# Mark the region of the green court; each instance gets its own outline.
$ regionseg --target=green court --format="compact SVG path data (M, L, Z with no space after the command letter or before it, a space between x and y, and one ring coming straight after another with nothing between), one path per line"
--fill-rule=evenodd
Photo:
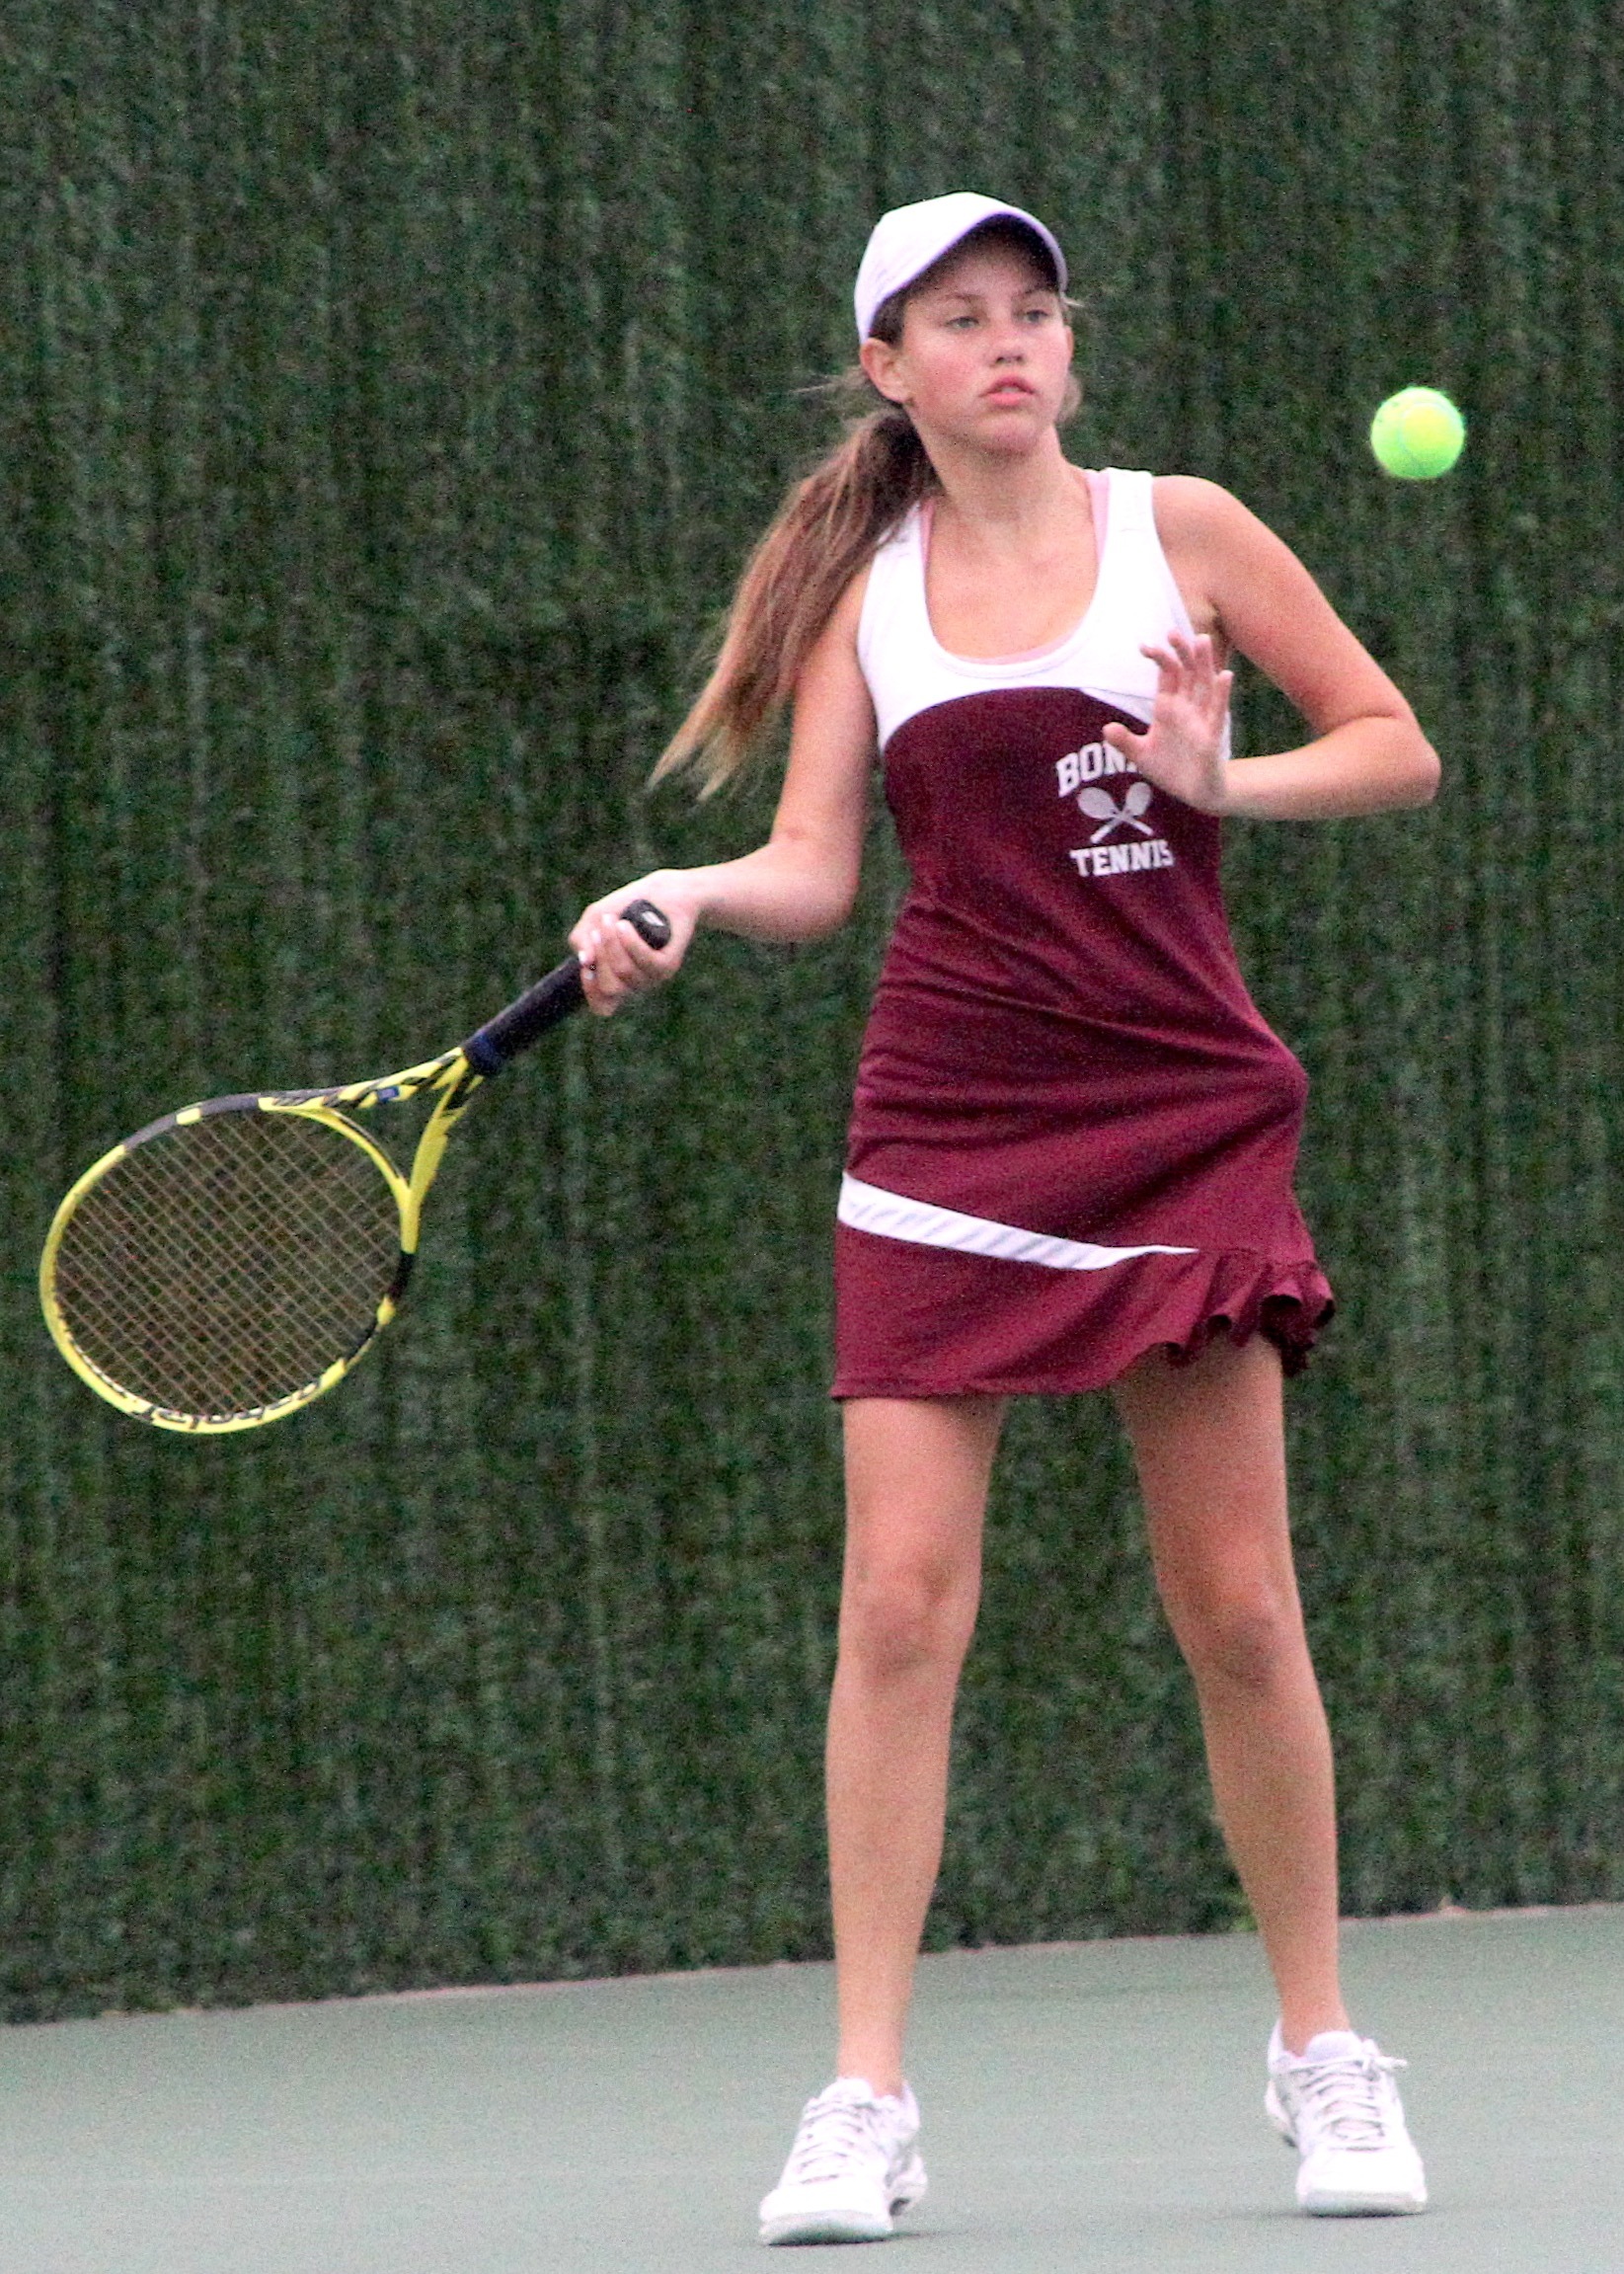
M785 2152L801 2097L825 2081L830 1976L824 1966L789 1967L12 2028L5 2040L0 2265L9 2274L670 2274L764 2265L751 2215ZM1118 1941L934 1956L923 1961L913 2058L933 2191L888 2253L934 2274L1620 2274L1624 2267L1624 2144L1616 2088L1624 2024L1624 1908L1353 1923L1346 1947L1357 2020L1411 2060L1405 2097L1429 2165L1434 2207L1423 2219L1306 2222L1290 2209L1291 2160L1261 2118L1261 2048L1271 2012L1253 1937Z

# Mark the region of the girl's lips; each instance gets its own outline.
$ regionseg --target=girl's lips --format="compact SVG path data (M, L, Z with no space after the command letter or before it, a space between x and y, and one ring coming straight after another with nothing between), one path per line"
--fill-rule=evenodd
M990 401L1031 399L1037 391L1029 384L1017 379L1006 379L985 390L985 399Z

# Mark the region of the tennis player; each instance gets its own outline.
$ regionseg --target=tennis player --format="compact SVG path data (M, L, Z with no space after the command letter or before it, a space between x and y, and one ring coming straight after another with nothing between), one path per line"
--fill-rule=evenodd
M598 1014L674 974L698 925L783 942L827 934L853 907L875 752L912 880L887 954L861 1057L836 1234L836 1378L845 1429L849 1530L826 1762L839 2027L835 2080L809 2102L782 2177L760 2208L768 2243L880 2238L926 2188L902 2040L918 1944L941 1854L953 1699L976 1611L983 1506L1007 1398L1109 1387L1133 1449L1160 1595L1196 1683L1217 1811L1278 1991L1265 2107L1299 2156L1297 2202L1310 2214L1416 2213L1427 2195L1387 2057L1351 2025L1339 1986L1332 1755L1299 1606L1287 1527L1281 1378L1301 1369L1332 1301L1292 1191L1306 1076L1249 1000L1226 928L1218 873L1222 819L1315 821L1426 804L1440 769L1408 705L1286 547L1230 494L1203 480L1070 465L1057 430L1077 401L1062 251L1041 220L992 198L955 193L886 213L864 253L854 295L867 415L786 501L743 576L714 674L660 763L726 779L792 701L791 756L770 841L737 861L644 876L587 908L572 935ZM1230 756L1228 658L1240 652L1304 715L1309 739L1281 755ZM637 896L667 911L674 937L657 953L616 916Z

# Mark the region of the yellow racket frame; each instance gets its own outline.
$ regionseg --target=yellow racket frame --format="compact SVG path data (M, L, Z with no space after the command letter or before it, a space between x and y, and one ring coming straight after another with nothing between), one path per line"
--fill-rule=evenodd
M118 1411L164 1429L191 1435L226 1435L264 1426L312 1403L345 1378L397 1312L417 1253L424 1200L438 1170L449 1133L484 1079L461 1048L387 1077L315 1092L251 1093L205 1101L165 1116L109 1150L77 1179L55 1213L39 1263L39 1295L45 1323L59 1353L82 1381ZM210 1115L230 1111L293 1114L321 1123L353 1142L369 1159L387 1183L399 1213L401 1261L393 1281L361 1340L309 1383L260 1407L219 1419L176 1412L137 1395L110 1379L74 1342L55 1292L55 1264L66 1227L83 1199L137 1146ZM349 1113L409 1101L432 1089L439 1093L406 1176L369 1133L349 1118Z

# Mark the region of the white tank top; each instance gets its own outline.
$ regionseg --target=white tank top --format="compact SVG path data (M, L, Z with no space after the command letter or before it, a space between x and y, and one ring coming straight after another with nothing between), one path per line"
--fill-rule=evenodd
M1142 643L1163 641L1174 628L1192 636L1193 624L1163 551L1153 515L1151 473L1111 469L1100 478L1107 502L1095 592L1080 622L1054 646L1026 656L991 659L960 657L940 646L929 622L925 577L928 517L922 505L914 507L873 558L858 627L858 658L875 706L881 749L907 719L935 705L997 687L1075 687L1141 721L1151 716L1157 681L1156 666L1140 653ZM1099 490L1091 483L1098 531Z

